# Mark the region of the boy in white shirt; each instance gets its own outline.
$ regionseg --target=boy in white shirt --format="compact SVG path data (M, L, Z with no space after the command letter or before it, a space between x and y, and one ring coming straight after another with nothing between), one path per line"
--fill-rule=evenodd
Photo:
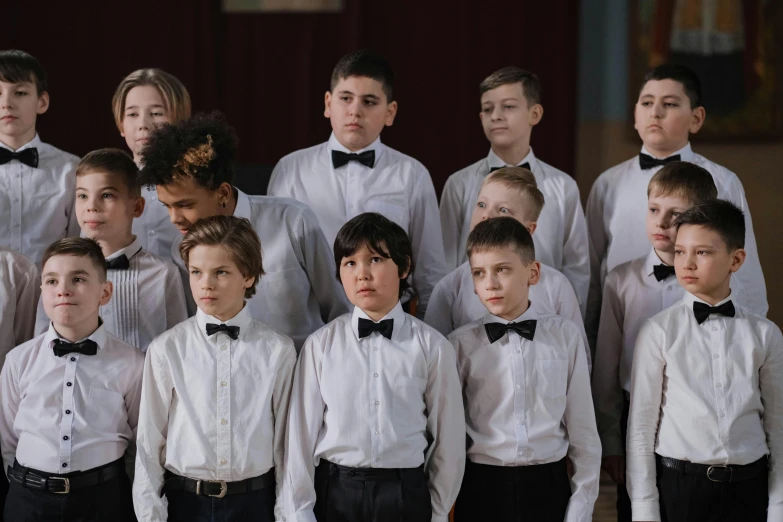
M75 180L74 173L79 158L41 141L36 131L37 117L48 110L50 99L47 90L47 75L37 60L27 53L17 50L0 51L0 245L20 252L39 266L43 252L53 241L80 233L73 208Z
M472 212L471 229L484 220L494 217L507 216L519 220L535 238L540 213L545 206L544 196L536 186L536 179L530 170L520 167L506 167L493 172L486 177ZM443 334L447 335L458 328L486 315L486 310L474 288L469 262L466 261L436 284L431 300L431 305L426 314L424 320ZM563 316L573 321L584 331L581 313L571 283L558 271L542 263L539 282L530 289L531 300L535 302L539 312ZM592 364L588 357L588 368Z
M674 222L683 212L692 206L717 198L717 189L709 172L695 164L684 162L673 162L660 169L652 178L648 186L647 225L647 236L652 246L647 255L618 266L607 275L604 286L601 319L597 341L592 386L598 428L602 443L602 466L617 484L617 500L618 522L631 522L631 507L625 484L625 442L630 390L630 373L636 336L645 321L681 299L685 291L676 280L674 269L675 241L677 232Z
M246 302L263 276L261 243L248 220L231 216L216 216L195 222L180 245L180 253L189 270L191 290L199 308L196 315L156 338L149 348L145 364L140 415L135 479L133 489L136 516L145 522L211 520L273 522L283 516L279 493L283 482L283 463L287 412L296 354L292 340L251 317Z
M7 355L0 379L0 439L3 462L10 484L4 512L4 521L78 522L90 520L134 521L130 482L125 468L124 455L134 453L144 357L138 350L108 333L99 319L99 307L111 299L112 285L106 278L105 259L98 244L87 238L65 238L52 244L43 254L42 299L51 323L47 332L15 348Z
M452 270L466 261L465 246L471 227L471 217L477 196L487 175L503 166L523 166L532 172L547 203L538 220L539 233L534 236L538 260L563 273L573 286L583 315L585 311L590 275L587 231L578 188L573 178L535 157L530 145L532 130L541 120L544 112L541 103L541 83L535 74L516 67L506 67L491 74L480 84L481 106L480 117L484 132L491 145L488 156L452 175L447 180L441 197L440 212L447 269Z
M7 353L13 348L31 339L34 335L34 330L37 304L40 294L40 280L39 273L35 265L21 254L12 250L0 247L0 323L3 327L0 331L0 368Z
M746 256L743 246L745 231L742 211L729 201L715 200L688 209L674 221L677 228L674 263L677 278L686 291L682 300L647 321L640 330L635 347L631 381L631 398L627 443L627 480L634 521L657 521L682 522L716 520L728 522L778 522L783 519L783 479L780 468L783 449L783 337L778 326L735 302L730 279L742 266Z
M598 493L600 466L600 444L593 413L586 353L582 332L573 322L558 316L540 313L529 299L529 288L538 282L540 272L531 235L521 223L511 217L499 217L483 221L475 226L468 239L467 250L476 291L488 312L486 316L455 331L449 337L457 351L457 360L463 393L467 431L467 461L464 478L454 511L456 522L485 520L515 522L520 520L543 521L589 522ZM573 477L567 472L567 458L573 462Z
M465 426L454 349L443 336L423 322L403 312L399 299L411 284L407 281L414 269L411 242L401 227L378 213L364 213L347 222L338 233L333 250L338 275L355 310L339 317L309 336L300 354L292 391L286 459L286 485L290 487L287 519L299 521L390 522L446 522L461 483L465 456Z
M133 222L144 212L145 203L138 180L136 166L128 154L118 149L101 149L89 153L79 163L76 173L77 181L75 211L84 236L94 239L101 247L107 263L107 277L114 285L113 299L101 307L100 314L108 331L145 352L152 339L188 318L182 279L176 267L143 248L139 238L132 233Z
M389 64L384 58L366 50L359 50L344 56L333 69L330 90L325 93L325 117L330 119L333 131L328 142L292 153L280 160L272 174L268 189L269 195L291 197L308 205L315 212L329 244L333 243L338 231L346 221L363 212L377 212L400 225L410 237L417 271L412 282L419 297L417 312L423 318L433 287L446 273L436 195L428 170L419 162L381 143L380 134L385 126L391 126L397 113L398 102L393 99L394 74Z
M731 171L693 152L689 140L689 135L697 133L703 124L707 113L701 103L701 84L698 77L689 69L681 65L665 64L650 71L644 79L635 108L635 127L644 144L640 154L602 173L593 185L585 208L590 242L590 260L591 276L586 321L589 339L593 344L597 335L601 304L601 294L606 274L619 265L644 255L650 247L644 235L645 225L644 216L638 210L646 205L646 189L651 178L664 164L674 161L687 161L703 167L712 175L720 197L733 202L742 209L745 215L747 235L746 247L747 259L743 269L735 275L751 299L747 306L757 313L765 315L768 309L765 284L759 260L752 223L744 190L739 178Z

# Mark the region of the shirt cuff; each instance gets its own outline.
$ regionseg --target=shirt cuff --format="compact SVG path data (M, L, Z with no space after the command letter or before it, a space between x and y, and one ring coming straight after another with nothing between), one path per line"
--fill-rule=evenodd
M660 510L660 506L658 502L632 502L632 521L640 521L659 522L661 521Z
M783 519L783 506L769 506L768 511L767 522L777 522Z
M431 520L431 522L448 522L448 515L437 515L433 514Z
M568 504L565 519L564 517L564 522L591 522L593 513L594 504L588 504L581 502L571 500Z
M315 515L313 510L303 510L295 513L295 514L285 517L286 522L317 522Z

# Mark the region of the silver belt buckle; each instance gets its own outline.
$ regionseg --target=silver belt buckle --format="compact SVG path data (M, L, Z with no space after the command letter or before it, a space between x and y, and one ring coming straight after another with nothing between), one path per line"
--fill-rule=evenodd
M201 496L201 486L203 482L214 483L218 483L220 486L220 491L217 495L209 494L204 495L215 498L224 498L227 493L227 485L226 481L222 480L218 480L214 481L210 480L198 480L196 486L196 494Z
M709 480L720 483L725 482L730 482L733 475L733 470L731 467L723 465L713 465L708 468L707 472L707 476ZM723 481L725 480L717 480L712 477L712 471L715 469L728 469L730 472L729 476L729 480Z
M48 483L54 480L62 480L64 483L64 491L60 492L51 492L51 493L63 495L68 494L70 491L70 483L69 478L63 477L50 477L46 479L48 486Z

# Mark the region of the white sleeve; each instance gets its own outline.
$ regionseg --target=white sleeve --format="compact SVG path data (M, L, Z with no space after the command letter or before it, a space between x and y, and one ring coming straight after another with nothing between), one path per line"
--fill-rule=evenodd
M564 224L565 233L561 271L571 283L575 292L582 317L585 315L591 276L590 268L591 264L586 221L580 200L579 192L575 183L568 183L565 187L564 203L565 207Z
M19 345L33 338L35 330L37 307L41 292L40 287L41 283L38 271L35 265L31 264L14 277L14 286L16 293L16 299L13 328L15 345ZM17 268L16 263L13 268Z
M464 185L457 182L453 175L447 179L441 195L440 208L440 215L446 270L450 271L455 269L461 264L461 260L464 254L465 245L461 244L462 228L465 221L465 214L468 210L464 198Z
M435 329L443 335L447 336L455 329L452 320L452 313L453 299L450 299L450 289L446 288L445 279L443 279L436 284L431 296L428 307L424 317L424 322Z
M166 321L166 329L170 329L188 318L188 314L185 291L183 287L183 282L179 271L175 265L167 262L165 278L165 299Z
M275 378L275 383L273 391L272 404L274 420L274 460L276 487L275 520L282 520L286 515L286 503L284 499L285 467L285 452L288 415L290 405L291 391L296 361L296 351L292 341L287 340L280 356L280 361Z
M600 178L592 187L585 209L586 223L589 240L590 258L590 282L585 317L585 328L591 348L594 352L600 318L601 304L603 285L603 276L602 272L609 243L603 214L604 210L603 188L598 185Z
M14 424L21 398L21 393L19 389L18 369L13 362L7 359L0 374L0 397L2 397L2 401L0 401L0 446L2 449L3 471L5 474L9 466L13 465L16 453L16 449L18 444L18 436L14 429Z

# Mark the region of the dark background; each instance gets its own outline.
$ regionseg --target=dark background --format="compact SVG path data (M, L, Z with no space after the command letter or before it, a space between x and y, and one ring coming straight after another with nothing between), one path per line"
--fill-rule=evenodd
M323 117L323 99L334 64L343 54L358 48L370 48L387 56L396 73L395 97L400 107L394 126L383 131L383 142L425 163L439 192L449 174L485 156L489 148L480 126L478 84L495 69L513 64L537 72L543 83L544 118L532 136L537 156L567 172L573 173L576 130L578 3L565 0L517 0L474 2L452 2L429 0L345 0L345 11L335 14L223 14L219 0L137 0L129 2L8 1L0 4L0 49L17 48L35 55L49 72L51 108L38 122L42 140L79 155L104 146L125 147L111 114L111 96L122 78L139 67L159 67L179 77L192 95L194 111L222 110L240 136L239 163L274 164L283 154L327 140L330 132L329 121Z

